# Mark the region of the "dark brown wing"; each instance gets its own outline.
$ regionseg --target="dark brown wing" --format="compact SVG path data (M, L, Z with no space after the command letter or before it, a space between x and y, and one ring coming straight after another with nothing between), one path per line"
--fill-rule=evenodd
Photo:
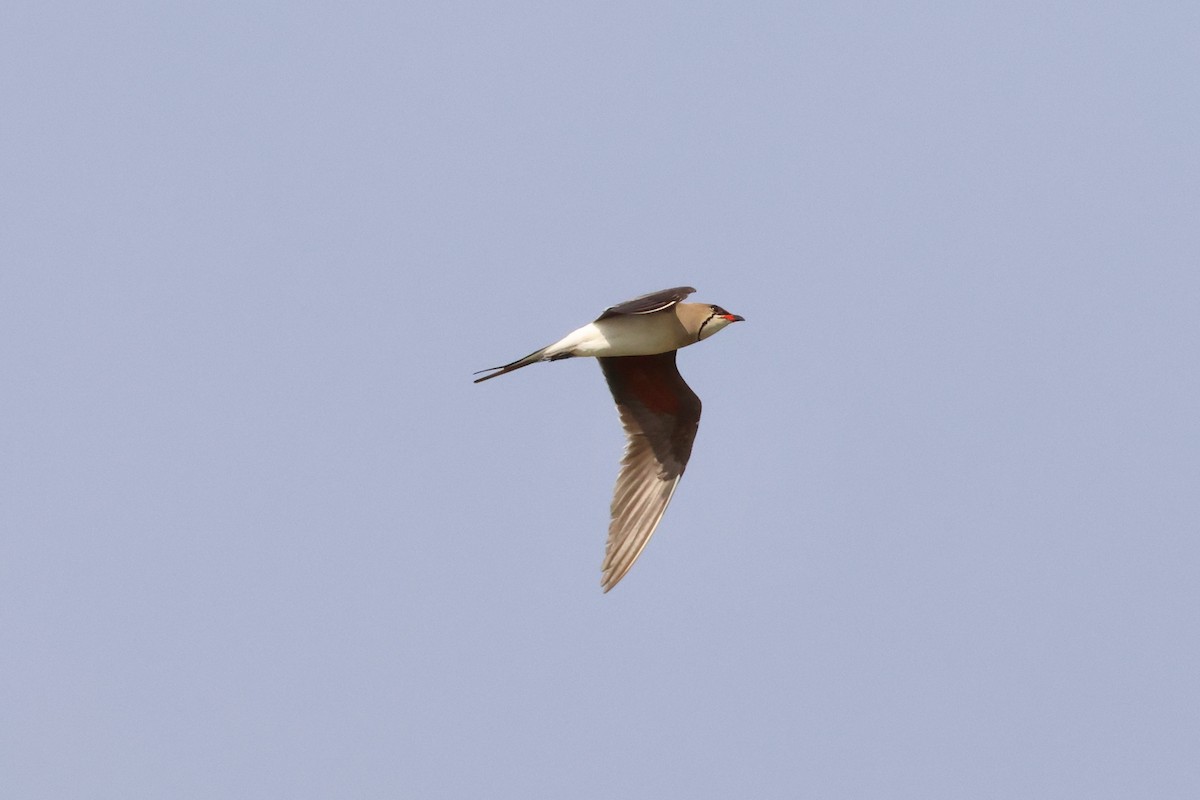
M658 355L598 358L616 403L628 439L611 506L611 519L602 571L602 587L606 593L620 581L637 559L662 518L688 462L701 415L701 401L683 380L676 367L675 350Z
M691 287L677 287L643 295L608 308L595 321L606 319L614 316L652 313L666 309L680 302L696 290Z

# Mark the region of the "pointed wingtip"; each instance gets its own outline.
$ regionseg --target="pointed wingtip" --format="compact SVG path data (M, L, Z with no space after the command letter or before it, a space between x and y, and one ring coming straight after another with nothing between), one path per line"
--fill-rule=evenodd
M618 565L608 564L606 558L606 563L602 566L600 586L605 595L618 585L628 572L628 567L622 570Z

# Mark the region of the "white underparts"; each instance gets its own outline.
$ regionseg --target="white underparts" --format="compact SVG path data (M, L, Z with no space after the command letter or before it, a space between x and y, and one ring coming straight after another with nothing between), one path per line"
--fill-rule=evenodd
M543 357L547 359L566 353L574 356L593 357L610 357L659 354L680 348L694 342L695 338L687 334L675 314L653 314L655 315L615 317L588 324L572 332L547 348Z

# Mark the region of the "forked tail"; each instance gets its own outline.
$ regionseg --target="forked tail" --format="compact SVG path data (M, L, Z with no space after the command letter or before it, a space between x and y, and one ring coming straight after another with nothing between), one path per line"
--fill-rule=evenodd
M505 365L481 370L475 373L477 375L487 371L491 373L474 380L474 383L479 383L504 374L508 373L537 362L544 360L552 360L556 357L549 359L545 358L546 351L550 348L546 347L539 350L513 362ZM558 359L565 356L557 356Z

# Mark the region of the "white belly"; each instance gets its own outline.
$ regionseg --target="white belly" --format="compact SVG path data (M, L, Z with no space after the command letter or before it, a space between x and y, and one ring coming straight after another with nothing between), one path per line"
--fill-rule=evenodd
M547 355L568 352L573 356L604 357L651 355L671 351L693 342L673 312L648 315L636 315L610 318L597 323L590 323L569 334L549 349Z

